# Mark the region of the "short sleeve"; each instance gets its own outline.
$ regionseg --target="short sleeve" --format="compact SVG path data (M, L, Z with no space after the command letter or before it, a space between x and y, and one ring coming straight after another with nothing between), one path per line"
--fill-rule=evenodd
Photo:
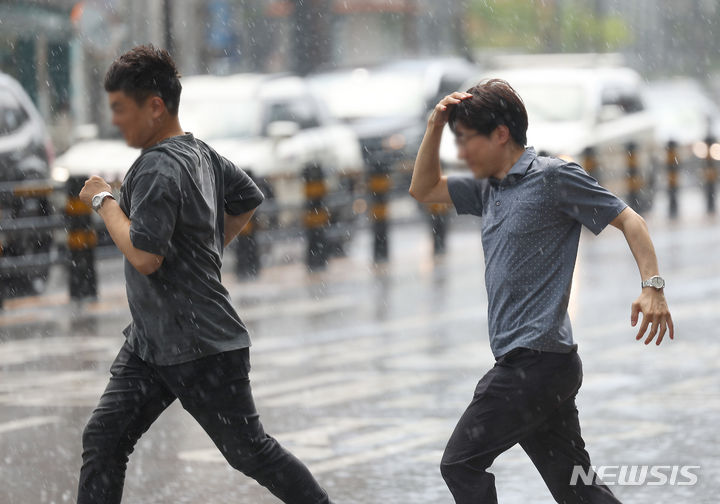
M130 223L130 238L134 247L155 254L166 256L175 227L179 205L180 192L177 183L170 176L154 171L139 174L134 178L131 188Z
M225 158L221 158L223 164L224 198L224 210L230 215L239 215L245 213L258 207L264 199L263 194L255 183L247 173Z
M603 187L591 176L575 163L568 163L557 168L556 178L557 188L557 206L560 211L578 221L597 235L626 208L627 204L618 197Z
M448 189L452 201L458 214L470 214L478 216L482 216L483 202L482 194L483 194L481 181L471 176L459 175L453 175L447 177Z

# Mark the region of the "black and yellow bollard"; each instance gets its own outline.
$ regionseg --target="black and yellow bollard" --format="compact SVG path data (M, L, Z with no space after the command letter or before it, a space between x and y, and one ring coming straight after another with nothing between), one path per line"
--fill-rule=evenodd
M707 206L707 212L710 214L714 214L716 209L715 199L717 176L717 169L715 161L712 154L713 147L715 144L715 138L711 137L706 138L707 152L704 169L703 168L704 178L704 184Z
M597 180L598 179L597 166L597 161L596 152L594 147L589 146L584 149L582 155L582 166L585 171L590 175Z
M67 182L67 200L65 210L67 234L67 243L69 254L69 286L71 299L76 300L97 297L97 283L95 267L95 249L97 245L97 234L92 227L92 208L80 200L78 196L84 185L85 177L70 177Z
M641 209L641 193L643 186L643 181L638 166L637 146L634 142L630 142L626 145L627 161L626 183L627 189L627 202L632 209L639 212Z
M392 182L387 165L379 163L375 163L370 168L368 186L370 194L371 207L370 210L370 217L372 222L374 235L373 250L373 259L375 263L384 262L388 260L389 254L388 231L388 194L392 186Z
M677 142L670 140L666 146L666 156L668 193L669 203L669 217L672 219L676 218L678 214L678 199L679 177L679 163L677 149Z
M327 229L330 219L329 211L324 201L327 191L327 187L322 168L319 164L314 163L306 166L303 171L303 175L305 183L306 209L305 207L304 225L307 239L307 251L306 262L308 269L312 271L324 269L327 265L328 254L329 250L327 238Z
M427 207L429 213L433 238L433 251L435 256L440 255L445 253L446 249L447 225L448 205L442 204L431 204Z
M236 264L235 271L237 276L241 278L250 278L255 277L259 274L261 267L260 255L256 237L256 230L257 226L255 216L253 216L235 239L236 255Z

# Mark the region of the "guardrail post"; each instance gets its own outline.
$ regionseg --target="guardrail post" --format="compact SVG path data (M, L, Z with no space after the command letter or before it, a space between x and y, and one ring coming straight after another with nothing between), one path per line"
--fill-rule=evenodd
M597 161L596 152L594 147L589 146L584 149L582 154L583 158L583 162L582 166L586 172L597 180L598 179L597 170Z
M448 206L444 204L429 204L428 209L430 218L433 237L433 251L436 256L445 253L446 249L447 223Z
M372 221L374 234L373 251L373 259L375 263L384 262L388 260L389 253L388 232L388 194L392 185L388 166L381 163L375 163L370 166L369 181L368 185L370 193L371 206L370 211L370 217Z
M678 198L679 176L679 161L677 155L677 142L670 140L666 146L666 158L668 182L669 212L669 217L672 219L676 218L678 214Z
M715 138L710 136L706 138L707 150L706 160L703 172L704 172L704 182L707 204L707 212L711 214L715 213L715 189L718 173L712 153L713 148L715 144Z
M97 282L95 268L95 249L97 245L97 235L92 226L92 208L80 200L78 196L84 185L85 177L70 177L67 182L67 201L65 209L66 219L66 226L68 231L69 269L69 281L70 297L74 300L97 297Z
M643 180L638 170L637 153L637 146L634 142L630 142L626 145L627 159L627 172L626 179L628 194L628 203L631 208L636 211L640 211L640 193L643 187Z
M235 239L236 255L236 276L243 278L249 278L257 276L261 268L260 256L256 236L256 218L253 216Z
M5 290L5 286L6 282L3 282L0 286L0 312L3 311L4 304ZM4 256L3 255L3 244L4 243L0 242L0 257Z
M304 226L306 230L307 242L307 251L306 262L308 269L312 271L324 269L327 265L328 251L328 245L326 231L330 219L329 212L324 202L327 191L327 186L322 168L318 163L307 164L303 171L305 185L306 207L304 219Z

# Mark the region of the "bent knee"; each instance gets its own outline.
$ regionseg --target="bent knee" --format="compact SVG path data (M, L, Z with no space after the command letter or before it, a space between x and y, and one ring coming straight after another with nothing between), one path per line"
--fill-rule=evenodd
M282 457L284 451L276 440L270 436L264 435L259 438L251 438L247 437L235 440L231 445L220 446L221 452L231 466L249 476L265 466L273 464L277 459Z
M464 480L468 478L474 478L483 473L492 465L494 458L489 456L478 456L466 459L452 459L445 454L440 462L440 472L445 481L456 480Z

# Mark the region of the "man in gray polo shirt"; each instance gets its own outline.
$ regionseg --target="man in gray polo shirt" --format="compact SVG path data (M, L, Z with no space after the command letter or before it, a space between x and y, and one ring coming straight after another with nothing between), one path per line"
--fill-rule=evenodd
M533 148L525 148L528 119L522 100L507 82L496 79L482 82L465 93L454 93L442 99L433 110L415 163L410 192L420 202L454 204L458 213L482 217L482 240L485 257L490 345L497 362L479 382L471 402L451 436L441 462L441 472L457 504L497 503L494 476L487 470L499 454L519 443L534 463L558 503L615 503L619 502L598 479L589 484L571 476L578 467L587 475L591 464L581 435L575 398L582 382L582 366L573 337L567 309L580 232L583 225L597 234L610 224L622 230L640 270L642 289L630 312L633 327L643 313L636 339L660 344L667 331L673 339L673 323L663 294L664 280L659 276L656 255L644 220L618 198L602 187L576 164L537 155ZM455 134L460 158L466 162L472 176L443 176L438 155L443 128L448 123Z

